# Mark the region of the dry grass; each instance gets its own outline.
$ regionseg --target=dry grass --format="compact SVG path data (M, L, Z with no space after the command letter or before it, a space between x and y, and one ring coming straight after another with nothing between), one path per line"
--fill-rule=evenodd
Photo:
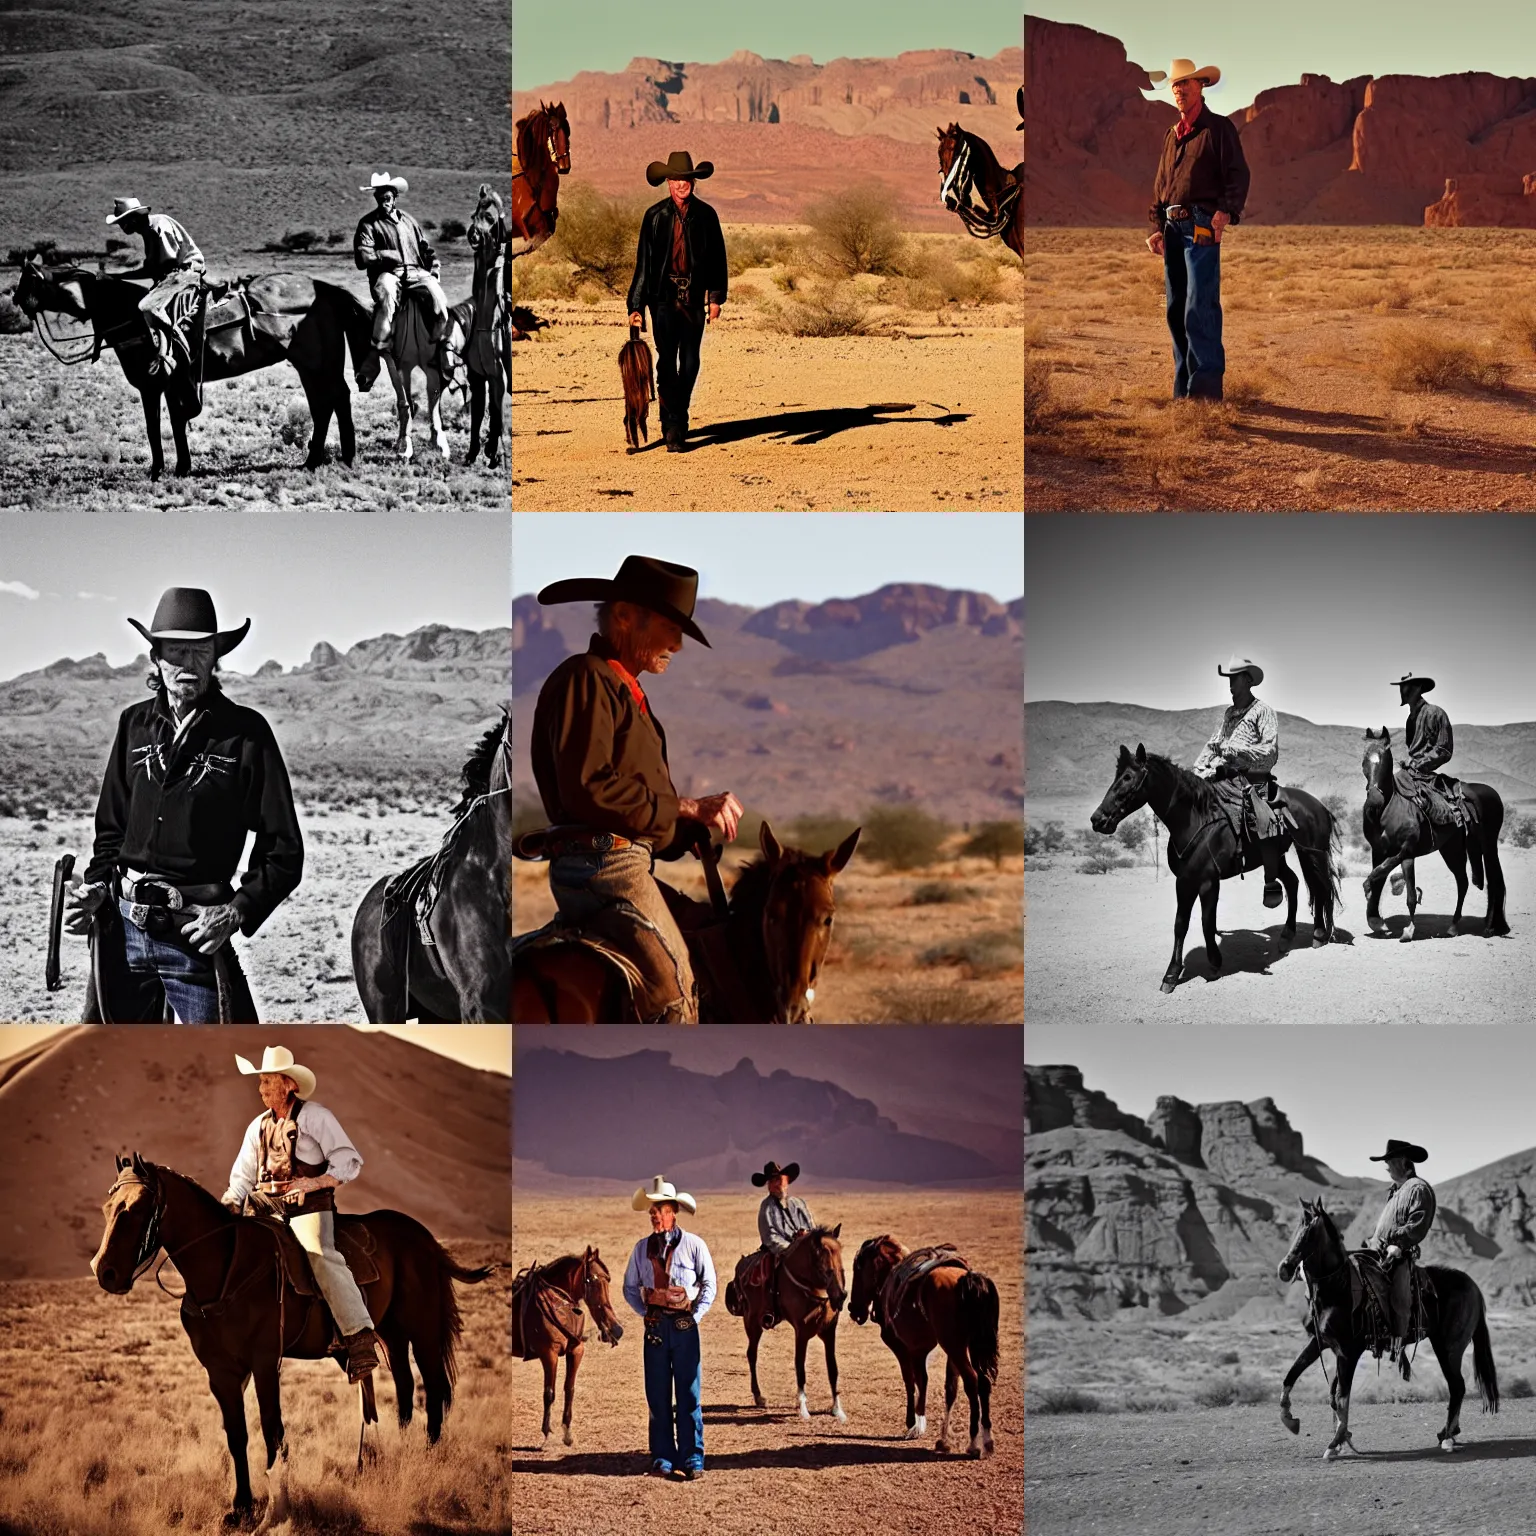
M785 300L768 302L765 306L765 321L768 329L789 336L821 338L867 336L875 333L878 327L872 308L851 284L814 284L796 292L794 296Z
M1024 375L1023 412L1025 436L1047 433L1055 425L1061 414L1054 387L1051 366L1043 360L1026 356Z
M1435 392L1503 389L1507 383L1511 367L1487 345L1452 338L1424 326L1390 333L1382 343L1378 371L1390 388L1401 391Z

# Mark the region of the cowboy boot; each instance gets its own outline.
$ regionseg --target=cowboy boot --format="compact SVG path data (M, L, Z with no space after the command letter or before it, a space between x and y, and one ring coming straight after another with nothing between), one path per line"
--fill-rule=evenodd
M370 1328L361 1330L343 1340L347 1354L346 1366L349 1384L356 1384L375 1369L379 1364L376 1348L374 1331Z

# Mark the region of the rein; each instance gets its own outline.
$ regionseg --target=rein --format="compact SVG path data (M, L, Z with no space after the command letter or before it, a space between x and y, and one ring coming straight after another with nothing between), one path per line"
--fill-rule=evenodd
M84 362L94 361L99 349L93 321L90 341L80 337L67 337L56 335L48 317L56 312L41 307L34 319L35 332L44 346L56 360L65 366L74 366ZM66 356L59 347L81 348Z
M941 184L940 203L949 208L948 197L952 191L957 201L951 210L959 216L970 234L976 238L1000 237L1012 223L1015 206L1022 193L1022 185L1017 182L999 197L996 213L982 213L972 206L971 199L975 189L975 176L971 165L973 139L962 129L960 145Z

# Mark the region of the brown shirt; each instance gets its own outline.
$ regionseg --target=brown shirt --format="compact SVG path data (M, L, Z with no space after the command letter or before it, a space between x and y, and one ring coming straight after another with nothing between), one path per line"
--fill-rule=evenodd
M566 658L543 683L535 710L531 746L532 767L544 808L551 825L579 825L646 842L659 852L672 841L678 815L678 799L670 776L664 732L650 709L642 710L622 677L607 663L613 648L595 634L586 653Z
M1163 210L1172 204L1226 212L1234 225L1239 222L1250 184L1250 174L1237 130L1230 119L1213 113L1203 104L1190 132L1181 139L1177 133L1178 124L1169 127L1164 140L1154 186L1154 200L1149 212L1150 223L1161 227Z

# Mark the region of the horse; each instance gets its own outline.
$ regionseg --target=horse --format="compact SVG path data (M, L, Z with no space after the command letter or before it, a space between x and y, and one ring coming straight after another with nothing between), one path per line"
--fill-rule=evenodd
M461 771L462 793L438 851L400 874L380 878L363 898L354 919L351 942L354 974L364 1009L371 1022L505 1022L511 988L508 887L511 853L509 713L504 713L471 752ZM417 906L426 906L427 943L418 925Z
M1327 1348L1336 1358L1336 1376L1329 1389L1336 1431L1324 1452L1324 1460L1337 1460L1346 1444L1354 1448L1348 1422L1351 1385L1358 1358L1371 1346L1355 1313L1347 1253L1337 1228L1320 1198L1314 1203L1301 1198L1301 1222L1276 1272L1282 1283L1289 1284L1299 1269L1309 1289L1311 1336L1284 1379L1281 1404L1281 1424L1292 1434L1299 1433L1299 1421L1290 1414L1290 1392L1297 1379ZM1461 1270L1425 1265L1420 1272L1429 1282L1422 1291L1427 1336L1449 1389L1446 1423L1436 1437L1441 1449L1451 1453L1461 1432L1459 1415L1466 1391L1461 1365L1468 1342L1472 1343L1474 1372L1485 1412L1498 1412L1499 1394L1483 1295L1475 1281ZM1403 1368L1405 1380L1409 1370L1404 1356Z
M489 184L481 184L477 205L467 229L467 239L474 252L474 272L467 339L463 354L469 382L471 426L465 465L473 464L480 450L482 422L490 405L485 437L486 464L493 469L499 463L505 398L510 374L508 295L505 289L503 256L511 234L500 197Z
M241 318L236 305L232 322L207 328L208 309L201 307L193 336L199 384L236 377L286 361L299 373L313 425L304 467L313 471L325 462L325 446L332 418L336 419L343 463L351 465L355 455L355 434L344 368L349 347L355 373L369 352L370 307L346 288L316 279L280 273L249 278L236 290L251 313ZM175 474L181 478L192 473L184 408L166 389L166 377L148 372L155 354L147 324L138 307L150 284L72 265L46 268L37 258L26 259L15 293L15 302L33 320L46 347L65 364L96 360L104 347L114 350L128 382L140 393L151 456L151 480L159 480L165 469L160 423L161 401L164 395L175 447ZM70 352L60 351L61 339L53 336L48 316L60 316L93 329L92 343Z
M1260 844L1250 840L1239 844L1212 787L1187 769L1139 745L1134 757L1121 745L1114 781L1089 821L1095 833L1112 834L1122 819L1147 804L1168 830L1167 863L1176 879L1177 906L1173 952L1160 989L1171 994L1181 979L1185 939L1194 902L1200 899L1208 962L1215 973L1223 968L1216 924L1220 882L1261 864ZM1298 825L1294 838L1288 830L1278 835L1281 854L1280 877L1287 899L1287 918L1279 941L1284 952L1295 939L1298 883L1284 854L1294 844L1306 883L1313 917L1312 947L1322 947L1333 940L1335 907L1342 905L1339 883L1343 872L1337 819L1315 797L1297 788L1286 788L1285 797Z
M998 1370L999 1297L994 1281L980 1272L956 1266L935 1268L908 1287L891 1315L888 1281L908 1251L890 1234L866 1239L856 1256L849 1312L854 1324L862 1326L871 1315L879 1325L882 1340L897 1357L907 1394L906 1440L925 1435L929 1354L941 1346L947 1356L945 1410L934 1452L949 1454L949 1422L961 1380L970 1405L970 1437L966 1455L974 1460L994 1453L990 1414L990 1395Z
M513 257L529 254L541 246L554 234L558 216L557 202L560 177L571 171L570 129L563 101L550 106L541 101L537 110L516 121L514 138L511 227Z
M1366 919L1373 932L1382 936L1390 932L1379 911L1380 896L1388 875L1392 874L1394 893L1406 884L1409 916L1399 941L1410 942L1415 938L1415 917L1421 893L1415 884L1414 859L1438 849L1456 881L1458 902L1446 935L1458 936L1468 886L1467 865L1470 859L1473 884L1483 889L1486 865L1487 907L1483 931L1485 937L1504 936L1510 932L1505 910L1506 888L1497 846L1504 815L1502 799L1490 785L1466 781L1463 790L1475 810L1472 831L1455 828L1436 828L1411 800L1397 792L1389 732L1384 726L1379 737L1366 728L1362 770L1367 784L1362 826L1372 851L1373 868L1363 883L1367 899Z
M973 238L1002 237L1006 245L1023 259L1024 192L1024 166L1022 162L1011 172L1004 169L987 141L953 123L937 131L941 204L959 216Z
M835 911L834 881L852 857L862 829L857 829L834 850L818 855L781 845L765 820L760 833L761 856L742 869L732 888L724 922L696 933L684 932L698 974L715 980L701 985L701 1023L811 1023L816 982L830 941ZM600 954L578 942L537 947L520 957L513 967L512 1012L513 1023L634 1023L630 989L620 971Z
M334 1325L321 1298L295 1290L281 1250L297 1243L272 1219L235 1215L194 1179L135 1154L116 1158L116 1178L103 1204L104 1232L90 1266L101 1290L125 1296L163 1248L185 1281L180 1320L221 1411L236 1484L229 1523L251 1520L254 1509L247 1454L245 1383L254 1379L270 1479L275 1464L283 1461L269 1514L275 1521L285 1517L287 1452L280 1400L281 1359L322 1359L332 1352ZM402 1431L412 1419L415 1386L409 1359L413 1351L425 1387L428 1443L436 1444L453 1397L461 1318L452 1282L476 1284L492 1276L498 1265L470 1269L457 1264L423 1225L401 1212L384 1210L336 1219L338 1237L367 1234L378 1277L360 1285L379 1338L385 1347ZM371 1378L364 1383L365 1412L371 1405Z
M780 1321L790 1323L794 1331L798 1415L804 1420L811 1418L806 1395L806 1350L812 1337L822 1339L834 1417L840 1424L848 1418L839 1398L835 1329L848 1296L839 1237L841 1224L834 1227L818 1226L798 1233L776 1263L772 1314ZM757 1368L758 1351L767 1312L761 1287L743 1287L736 1278L727 1285L726 1309L744 1320L753 1402L759 1409L769 1406L759 1387Z
M616 1348L624 1333L608 1296L611 1276L596 1247L587 1246L581 1255L570 1254L542 1266L533 1266L521 1273L513 1283L514 1357L541 1360L544 1379L542 1436L541 1450L546 1449L551 1431L550 1416L556 1393L557 1364L562 1355L567 1359L562 1424L564 1445L573 1446L572 1424L576 1377L585 1350L583 1305L585 1301L604 1343Z

